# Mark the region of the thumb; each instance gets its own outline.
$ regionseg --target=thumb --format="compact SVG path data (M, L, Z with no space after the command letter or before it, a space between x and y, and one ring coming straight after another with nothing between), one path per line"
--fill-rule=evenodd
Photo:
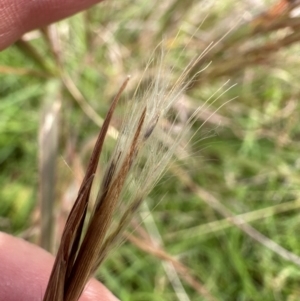
M23 240L0 232L0 300L13 301L41 301L44 294L54 261L54 257L44 250ZM94 279L92 279L88 283L80 301L118 301L102 284Z

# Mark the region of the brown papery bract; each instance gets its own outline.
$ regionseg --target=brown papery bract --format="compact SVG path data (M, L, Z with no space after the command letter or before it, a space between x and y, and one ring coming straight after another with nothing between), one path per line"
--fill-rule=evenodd
M173 81L169 75L173 71L165 69L164 55L159 56L158 62L151 60L148 67L153 63L157 68L157 75L142 93L135 93L127 108L121 129L114 149L100 185L97 198L90 219L86 221L87 208L90 197L90 193L99 158L112 116L121 94L127 84L128 78L124 83L113 101L102 127L76 200L66 223L61 242L45 295L43 301L74 301L78 300L87 282L105 258L111 249L120 239L122 233L145 198L161 176L193 121L192 117L179 133L173 134L172 129L164 130L163 122L175 103L181 98L182 94L192 79L186 80L190 71L197 61L205 54L207 48L204 53L192 60L179 77ZM121 200L124 213L113 224L113 218ZM176 115L171 122L172 125L176 123ZM82 231L85 225L86 230Z

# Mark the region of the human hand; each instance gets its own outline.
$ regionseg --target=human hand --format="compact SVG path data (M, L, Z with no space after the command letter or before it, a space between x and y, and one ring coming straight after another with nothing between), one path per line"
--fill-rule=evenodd
M49 24L72 15L91 6L96 3L103 1L101 0L40 0L0 0L0 50L2 50L14 42L24 34L29 31Z
M21 239L0 232L0 301L41 301L43 297L51 271L54 260L52 255L40 248ZM102 284L94 279L91 279L87 285L80 301L118 301Z

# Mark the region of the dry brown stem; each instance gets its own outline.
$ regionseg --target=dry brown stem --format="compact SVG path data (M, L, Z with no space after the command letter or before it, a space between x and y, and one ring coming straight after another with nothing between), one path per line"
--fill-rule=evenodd
M126 239L145 252L151 254L160 259L171 263L184 281L190 285L190 286L207 300L212 301L218 300L213 296L211 294L205 287L197 277L193 275L189 268L175 258L170 255L161 247L156 246L152 243L150 238L146 239L142 239L127 232L124 235ZM143 233L146 235L148 233Z

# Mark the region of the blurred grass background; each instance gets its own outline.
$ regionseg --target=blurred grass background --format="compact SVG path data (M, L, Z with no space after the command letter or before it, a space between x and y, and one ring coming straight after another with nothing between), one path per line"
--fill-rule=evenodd
M94 141L110 102L128 73L132 76L124 101L132 95L156 46L161 42L166 53L166 67L173 68L173 76L177 78L190 60L204 51L212 42L217 43L191 72L190 78L203 69L189 87L176 110L183 123L197 107L203 106L191 133L192 140L186 150L188 154L183 162L173 164L147 200L141 212L124 236L124 244L113 253L96 276L123 301L162 300L299 300L299 261L291 259L291 253L300 255L299 226L299 192L300 172L299 149L300 126L299 122L300 18L297 14L297 1L269 1L263 0L227 1L188 1L172 0L152 1L127 1L106 1L83 13L38 31L30 32L14 45L0 53L0 185L0 230L21 236L55 252L66 216L74 200ZM142 84L146 86L148 78L155 76L155 70L149 69ZM115 128L119 127L122 114L121 108L113 122ZM286 248L288 260L277 254L281 247ZM102 158L100 165L101 172L107 158ZM272 251L266 242L276 243ZM113 141L110 137L108 141L108 152ZM232 83L236 85L223 94ZM254 227L258 232L250 232Z

